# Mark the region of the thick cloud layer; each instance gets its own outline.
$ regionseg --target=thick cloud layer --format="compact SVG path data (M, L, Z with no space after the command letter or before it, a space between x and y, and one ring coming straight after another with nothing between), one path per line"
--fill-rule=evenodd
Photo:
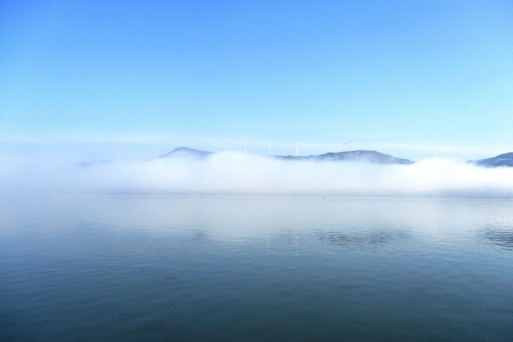
M187 158L161 158L145 161L95 163L84 166L69 162L57 156L50 157L22 158L15 156L0 156L0 190L4 192L111 193L115 192L142 193L240 194L287 195L291 194L310 195L395 196L458 196L481 197L513 197L513 168L488 169L469 164L434 158L421 161L411 165L381 165L351 162L330 162L286 161L255 155L232 152L222 152L203 159Z

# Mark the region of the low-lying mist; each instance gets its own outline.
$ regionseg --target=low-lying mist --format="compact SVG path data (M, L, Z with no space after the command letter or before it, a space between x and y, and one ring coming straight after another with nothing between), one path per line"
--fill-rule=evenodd
M289 161L235 152L214 153L207 158L160 158L144 161L127 161L92 163L80 165L58 156L21 157L14 155L0 156L0 191L4 193L131 193L213 194L305 195L390 196L458 196L481 197L513 197L513 168L484 168L470 164L435 158L423 160L411 165L381 165L358 162L339 162Z

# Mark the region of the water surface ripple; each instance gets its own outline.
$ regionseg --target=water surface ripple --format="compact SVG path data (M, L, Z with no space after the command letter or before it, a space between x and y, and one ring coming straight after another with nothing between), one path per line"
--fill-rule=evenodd
M255 340L434 341L511 341L513 332L513 202L508 200L342 198L291 197L139 196L3 196L0 211L0 341L88 341Z

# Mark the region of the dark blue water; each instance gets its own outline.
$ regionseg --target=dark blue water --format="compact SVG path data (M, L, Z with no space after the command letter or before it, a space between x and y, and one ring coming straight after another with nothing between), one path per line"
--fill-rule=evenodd
M437 340L470 341L513 341L513 200L323 198L123 196L13 196L0 198L0 341L84 341L259 340L430 341Z

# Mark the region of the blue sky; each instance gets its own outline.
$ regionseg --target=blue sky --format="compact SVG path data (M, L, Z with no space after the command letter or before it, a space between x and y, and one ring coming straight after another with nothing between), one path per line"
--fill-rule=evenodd
M490 153L513 151L513 2L505 1L224 1L4 1L0 2L0 144L7 150L42 150L46 148L99 157L122 156L150 156L184 145L213 150L249 148L251 152L266 153L269 142L277 153L293 153L292 141L300 141L302 153L317 153L345 149L344 142L353 139L354 148L374 149L412 159L438 155L458 158L485 157Z

